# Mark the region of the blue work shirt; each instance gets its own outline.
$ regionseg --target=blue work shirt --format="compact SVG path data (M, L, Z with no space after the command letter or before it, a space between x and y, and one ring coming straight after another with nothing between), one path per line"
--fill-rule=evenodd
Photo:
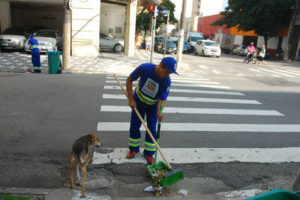
M138 79L140 76L139 83L139 89L145 96L154 100L166 100L169 94L171 84L171 80L170 77L164 78L158 78L155 74L155 66L157 65L150 63L144 63L139 66L130 74L130 78L134 81ZM134 97L137 99L137 93L135 89Z
M31 52L34 53L39 53L38 42L39 41L34 38L30 38L28 42L29 45L31 45Z

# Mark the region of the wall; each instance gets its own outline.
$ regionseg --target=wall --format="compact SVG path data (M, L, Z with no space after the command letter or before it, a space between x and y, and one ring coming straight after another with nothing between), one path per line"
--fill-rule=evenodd
M10 27L11 25L11 19L10 4L9 2L1 1L0 2L0 21L1 33L6 29Z
M126 11L126 7L124 6L113 4L101 3L101 15L100 19L101 23L100 24L100 32L104 33L108 33L118 38L124 38L125 27ZM117 31L122 31L120 32Z
M199 32L203 32L204 35L209 35L211 40L211 35L217 33L218 33L219 29L223 30L222 31L222 33L229 34L230 34L230 30L229 28L225 28L225 26L212 26L211 24L220 18L222 16L219 14L210 16L203 17L198 19L198 27L197 31Z
M73 7L72 12L72 55L82 57L97 57L99 54L99 40L100 18L100 0L87 0L83 1L79 0L72 0Z

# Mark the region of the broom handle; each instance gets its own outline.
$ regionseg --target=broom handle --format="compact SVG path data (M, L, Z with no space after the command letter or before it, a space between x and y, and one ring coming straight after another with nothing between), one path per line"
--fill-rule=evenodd
M155 145L159 151L163 159L167 165L170 170L172 169L171 165L170 165L162 151L158 144L153 136L153 135L147 126L145 122L136 108L135 106L134 110L136 113L138 117L141 121L147 132ZM121 88L121 89L128 99L128 96L127 92L124 88L122 84L118 78L116 74L114 74L114 76L118 83Z

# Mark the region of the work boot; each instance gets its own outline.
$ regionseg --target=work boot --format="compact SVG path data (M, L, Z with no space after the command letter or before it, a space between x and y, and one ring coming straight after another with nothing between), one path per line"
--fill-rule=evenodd
M33 73L33 71L30 67L27 72L32 73Z
M154 163L154 159L153 156L148 155L144 155L146 159L148 164L151 165Z
M126 156L127 159L131 159L135 157L135 154L138 152L133 151L129 151Z

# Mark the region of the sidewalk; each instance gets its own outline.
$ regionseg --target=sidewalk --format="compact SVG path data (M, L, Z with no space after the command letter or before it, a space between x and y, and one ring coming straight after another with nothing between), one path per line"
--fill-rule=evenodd
M139 65L146 62L150 62L150 52L146 52L145 50L136 50L135 56L127 57L129 56L124 56L124 53L105 52L101 52L99 56L95 58L71 57L71 65L69 69L63 71L63 73L69 73L92 74L115 73L128 75L132 71ZM8 52L6 53L0 53L0 72L7 72L24 73L28 69L32 67L31 60L31 55L29 54L14 52ZM47 55L41 54L42 73L48 74L48 59ZM158 64L161 60L163 58L163 54L153 53L153 63ZM188 65L184 63L180 66L180 72L188 71ZM166 56L171 56L175 57L177 56L173 54Z

